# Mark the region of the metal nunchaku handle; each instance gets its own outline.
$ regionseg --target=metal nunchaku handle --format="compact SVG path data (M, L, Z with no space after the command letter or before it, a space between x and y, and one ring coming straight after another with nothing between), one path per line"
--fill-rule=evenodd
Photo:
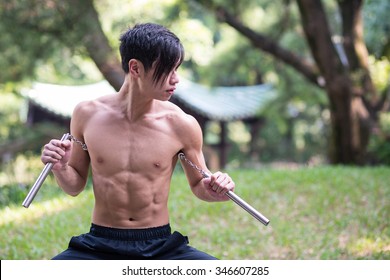
M256 219L266 226L269 224L270 220L258 211L232 191L228 191L226 194L230 199L250 214ZM210 177L209 173L208 175L204 170L198 169L193 163L190 165L197 169L201 173L204 178L206 178ZM184 153L179 153L179 158L188 162L190 161L185 157Z
M39 190L46 178L50 172L54 164L52 163L46 163L45 166L34 184L30 190L23 203L21 204L26 208L28 208L32 202ZM71 134L67 133L62 136L61 141L63 141L69 139L70 135Z
M232 191L228 191L226 194L228 197L238 205L248 212L250 214L259 221L266 226L269 224L270 220L264 216L264 215L259 212L249 204Z

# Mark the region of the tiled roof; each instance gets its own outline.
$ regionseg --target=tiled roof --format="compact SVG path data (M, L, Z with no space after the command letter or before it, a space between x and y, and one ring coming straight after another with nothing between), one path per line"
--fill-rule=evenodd
M199 114L209 119L223 121L230 121L243 119L253 117L260 115L262 110L268 105L270 101L276 97L276 92L271 85L267 84L251 86L221 87L216 87L210 88L185 80L181 79L174 97L181 101L184 106L188 107Z
M276 97L276 93L270 85L262 85L238 87L217 87L209 88L189 81L181 78L174 95L176 99L189 108L203 116L215 120L226 121L237 120L257 116L260 112L267 105L269 101ZM62 117L70 117L76 105L82 101L94 99L107 94L116 93L106 80L94 84L73 86L38 83L34 83L31 89L24 90L22 94L35 104L40 107Z
M41 83L37 82L33 83L32 88L23 90L22 95L26 97L35 104L40 107L57 115L64 117L71 117L73 111L76 105L82 101L94 99L111 93L115 93L115 91L107 81L102 81L94 84L73 86Z

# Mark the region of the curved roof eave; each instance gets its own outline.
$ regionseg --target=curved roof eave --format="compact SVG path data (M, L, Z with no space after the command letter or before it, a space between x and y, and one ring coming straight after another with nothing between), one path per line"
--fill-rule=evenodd
M175 92L174 97L187 107L199 114L209 119L223 121L231 121L254 117L258 116L261 111L267 106L268 102L276 97L276 93L273 87L268 84L250 86L230 87L217 87L209 88L192 82L180 77L180 81ZM73 111L76 105L83 101L95 99L101 96L114 93L116 92L107 81L102 81L94 84L73 86L39 83L34 83L31 89L25 90L21 93L35 104L52 113L64 117L71 117Z

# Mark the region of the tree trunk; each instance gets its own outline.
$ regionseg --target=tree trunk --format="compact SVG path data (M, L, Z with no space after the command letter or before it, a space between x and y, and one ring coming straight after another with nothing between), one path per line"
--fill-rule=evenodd
M370 123L367 112L362 102L362 98L351 95L351 87L347 85L335 85L335 88L327 88L328 93L331 106L331 135L329 143L329 159L331 163L338 164L356 164L361 165L365 163L365 156L369 138L370 128Z
M102 29L98 14L93 4L93 0L86 0L81 4L76 0L72 0L76 3L70 6L80 9L80 5L84 5L83 6L83 12L77 14L81 24L85 29L84 34L81 39L88 53L106 80L107 80L118 92L122 85L124 80L124 73L121 67L121 64L118 58L118 51L114 51L110 45Z
M329 158L332 163L351 164L363 164L369 136L369 114L363 103L363 92L365 92L363 80L367 81L368 71L363 71L366 79L360 80L350 68L349 62L351 57L356 57L356 47L345 48L348 60L348 64L343 64L332 40L332 36L328 25L323 7L320 1L297 0L300 11L303 25L307 40L314 58L325 80L325 86L330 104L331 120L331 135L329 143ZM355 8L347 14L357 15L361 13L355 10L360 9L361 5L353 5L349 3L348 8ZM351 29L356 28L357 19L354 24L345 24L345 20L343 16L344 28L345 32L350 33L355 31L346 31L346 25ZM358 36L349 39L353 46ZM363 69L357 65L354 68L359 71Z

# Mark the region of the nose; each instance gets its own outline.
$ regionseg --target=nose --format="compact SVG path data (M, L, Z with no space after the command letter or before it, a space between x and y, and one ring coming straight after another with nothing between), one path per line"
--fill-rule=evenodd
M179 76L177 72L178 71L173 71L171 76L170 79L170 84L175 84L179 83Z

